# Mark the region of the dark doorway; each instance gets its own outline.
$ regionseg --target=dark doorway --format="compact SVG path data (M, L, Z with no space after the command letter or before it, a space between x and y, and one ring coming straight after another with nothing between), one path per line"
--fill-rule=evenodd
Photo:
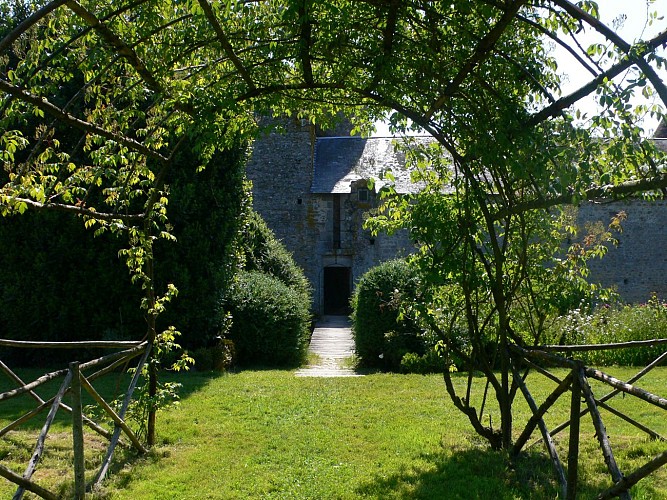
M324 315L347 315L351 312L349 303L350 299L351 283L351 269L348 267L324 267L323 291Z

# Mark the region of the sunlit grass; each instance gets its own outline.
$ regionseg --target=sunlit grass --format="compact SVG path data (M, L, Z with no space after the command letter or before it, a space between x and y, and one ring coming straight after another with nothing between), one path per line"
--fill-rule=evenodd
M161 413L158 422L158 446L146 457L124 456L97 497L114 499L267 498L323 499L482 498L506 499L523 498L555 498L558 494L549 460L540 444L528 449L518 460L511 462L504 453L491 451L447 398L441 376L379 374L353 378L297 378L291 371L249 371L224 375L193 373L177 376L184 385L181 407ZM650 442L634 428L603 412L621 470L629 472L667 447L664 442ZM610 483L588 416L582 419L580 498L589 498ZM55 431L62 442L34 478L45 487L69 482L67 439L67 420L58 421ZM667 432L665 412L628 397L612 399L614 407L627 410L665 436ZM3 444L2 463L21 472L28 462L18 465L30 452L33 443L23 431L8 434L16 445ZM633 498L667 498L667 472L663 469L633 489ZM530 375L527 383L539 403L555 386L539 375ZM643 387L664 394L667 368L657 369L647 377ZM550 428L566 419L569 412L567 394L546 416ZM517 434L528 416L527 406L518 398L515 417ZM4 480L0 485L0 498L13 495L14 488ZM556 438L565 462L567 430ZM87 458L92 475L100 452L91 450ZM610 371L620 378L629 378L635 370L617 369ZM597 397L607 391L596 384L594 390ZM484 378L475 379L479 389L483 389ZM462 388L466 380L462 376L455 380ZM30 450L19 457L16 450ZM498 415L490 414L495 426Z

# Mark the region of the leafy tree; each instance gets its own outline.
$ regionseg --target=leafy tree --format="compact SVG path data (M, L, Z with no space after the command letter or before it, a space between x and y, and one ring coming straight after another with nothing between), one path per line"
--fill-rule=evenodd
M205 164L214 154L254 130L253 113L291 112L315 122L326 121L340 109L355 107L360 128L374 117L388 115L396 129L405 130L411 124L431 134L451 158L452 223L461 236L460 261L454 269L444 261L440 277L463 289L463 314L472 340L490 336L495 342L501 375L486 372L501 413L500 430L482 425L468 398L453 397L478 431L495 446L510 447L512 436L512 400L515 389L510 376L510 344L525 342L513 319L519 300L533 281L530 272L546 254L531 247L532 240L550 229L546 209L587 199L628 195L641 191L655 194L667 186L664 155L642 137L638 119L649 113L661 117L662 108L632 103L633 95L644 94L667 104L667 89L658 72L665 64L656 49L667 41L667 30L652 39L629 43L599 20L599 7L594 1L458 0L443 2L269 0L265 2L189 2L57 0L20 2L32 16L0 40L0 156L10 179L0 190L2 213L22 212L30 208L75 213L102 231L116 231L128 237L127 262L146 292L149 338L155 338L155 318L165 303L155 287L152 256L155 238L168 237L166 179L178 151L192 148L198 164ZM569 95L562 95L558 67L544 40L551 40L571 53L591 79ZM582 120L571 106L594 94L603 110ZM599 33L602 43L583 48L578 38L584 30ZM61 90L75 83L80 90L64 101ZM441 192L426 190L435 204ZM432 221L448 216L431 210ZM441 244L423 239L427 247Z

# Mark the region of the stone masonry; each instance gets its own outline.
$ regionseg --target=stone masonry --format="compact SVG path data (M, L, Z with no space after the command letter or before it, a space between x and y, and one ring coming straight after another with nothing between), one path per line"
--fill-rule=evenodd
M374 236L362 228L364 214L376 204L375 191L368 188L367 179L371 177L377 178L387 165L395 173L403 158L392 152L390 138L326 137L311 126L298 120L287 120L284 133L272 133L261 137L255 142L246 173L253 184L253 203L256 210L293 255L298 265L302 267L313 288L313 311L318 314L346 314L353 285L367 270L381 262L410 253L413 248L406 233ZM599 221L607 226L612 216L623 210L627 215L617 247L611 248L605 258L591 263L591 280L617 289L623 299L629 302L645 302L652 292L667 300L667 200L653 202L637 201L582 205L578 212L578 223L583 226L586 221ZM398 177L404 193L415 190ZM657 139L658 146L663 147L665 140Z

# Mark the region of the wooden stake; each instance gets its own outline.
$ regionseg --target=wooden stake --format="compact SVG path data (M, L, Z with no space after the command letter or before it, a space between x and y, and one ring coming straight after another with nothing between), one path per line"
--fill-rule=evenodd
M667 351L666 351L643 369L627 381L631 384L640 379L667 358ZM604 403L621 392L619 389L615 389L599 399L599 402ZM554 436L569 426L570 422L569 420L550 431L550 435ZM580 416L583 416L588 413L588 408L586 408L581 411ZM530 444L531 447L539 442L539 440Z
M582 370L579 374L581 388L592 418L596 433L603 455L605 462L614 482L617 483L623 479L623 476L619 469L614 457L610 442L609 442L605 427L598 410L595 401L592 391L588 383L585 372L587 370ZM631 500L630 496L627 491L619 495L622 500Z
M666 450L649 462L632 473L623 478L612 487L602 493L598 496L598 500L604 500L619 496L624 492L625 492L640 480L664 465L667 464L667 451Z
M558 480L561 486L561 494L565 497L567 490L567 482L563 468L554 443L542 418L540 416L537 421L539 427L549 454ZM538 409L535 402L522 379L514 366L512 366L513 375L519 386L534 416L538 414Z
M558 399L561 395L567 391L572 380L572 374L570 373L565 379L561 381L558 387L548 396L543 404L539 408L530 418L520 436L515 442L512 452L514 454L518 454L521 449L529 438L538 422L548 410Z
M640 423L628 416L624 414L620 411L612 407L601 401L596 400L597 405L629 423L646 433L653 439L663 441L667 440L662 436L656 432Z
M69 368L72 375L72 386L71 390L72 400L72 430L73 442L74 464L74 482L75 486L74 497L77 500L83 500L85 496L85 468L84 445L81 392L81 375L79 371L79 362L73 362L69 364Z
M23 475L24 479L29 481L43 453L46 436L55 417L61 401L71 382L72 376L70 370L65 370L66 374L65 378L55 398L43 427L38 438L36 446L28 466ZM25 487L19 486L12 500L21 500L25 491Z
M122 418L111 408L88 381L84 376L81 376L81 384L86 390L105 411L110 416L117 426L119 426L124 431L138 451L145 454L148 451L138 439Z
M122 418L124 419L135 388L141 375L141 370L149 355L152 347L148 344L136 368L134 375L126 393L121 409L118 414ZM99 486L104 479L109 468L114 451L120 437L120 427L116 426L113 433L113 436L102 464L94 481L94 487Z
M20 486L25 489L34 493L47 500L58 500L59 497L33 482L24 478L1 464L0 465L0 476Z
M576 370L573 377L571 389L570 430L568 452L568 472L566 500L576 500L578 477L578 462L579 448L580 426L581 388L580 382L581 378L582 368L581 367Z
M630 394L651 404L667 410L667 399L660 397L640 388L631 385L615 378L599 370L590 368L586 368L585 373L589 376L605 383L623 392Z

